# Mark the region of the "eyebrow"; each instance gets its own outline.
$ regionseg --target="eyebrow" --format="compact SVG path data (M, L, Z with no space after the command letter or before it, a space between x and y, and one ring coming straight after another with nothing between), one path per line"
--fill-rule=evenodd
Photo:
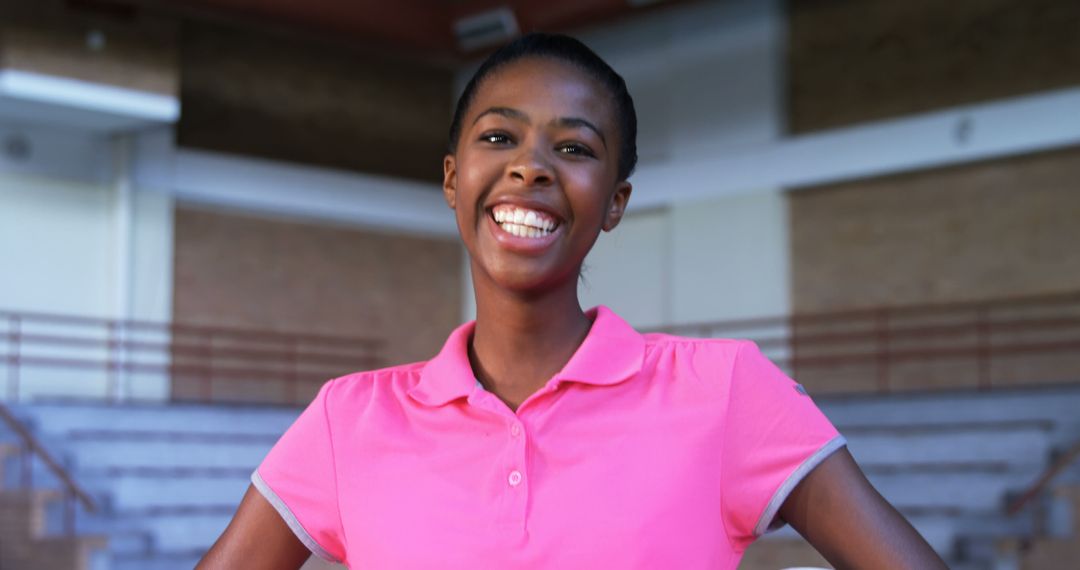
M562 117L552 121L552 124L564 128L586 128L591 130L597 134L606 149L606 138L599 128L589 121L585 119L577 117ZM507 107L491 107L478 115L473 122L474 126L483 116L490 114L496 114L514 120L530 124L531 122L529 116L525 113L519 110Z

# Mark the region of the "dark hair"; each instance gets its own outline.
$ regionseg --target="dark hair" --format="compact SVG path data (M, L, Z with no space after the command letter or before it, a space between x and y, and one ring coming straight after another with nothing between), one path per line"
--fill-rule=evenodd
M636 140L637 122L633 101L621 76L617 73L602 59L583 43L571 37L557 34L530 33L497 50L482 63L465 88L457 104L449 132L449 153L455 153L461 133L461 123L479 87L486 78L503 66L518 60L532 57L557 60L576 66L597 80L610 91L615 107L621 142L618 157L618 180L626 180L634 170L637 160Z

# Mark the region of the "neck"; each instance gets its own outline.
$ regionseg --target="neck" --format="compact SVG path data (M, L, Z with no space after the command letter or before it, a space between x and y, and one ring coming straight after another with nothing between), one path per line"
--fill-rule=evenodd
M563 367L584 340L592 323L581 309L577 295L577 282L571 279L566 285L535 295L526 295L496 287L474 269L473 274L477 306L477 317L469 355L474 372L482 383L513 409L543 385Z

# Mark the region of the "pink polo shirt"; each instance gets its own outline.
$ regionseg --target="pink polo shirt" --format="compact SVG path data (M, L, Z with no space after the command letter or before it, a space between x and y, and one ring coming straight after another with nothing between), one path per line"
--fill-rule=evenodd
M513 411L475 381L466 352L474 323L464 324L452 333L440 353L430 361L345 376L328 382L251 476L254 484L315 555L359 569L454 569L501 568L542 569L735 569L746 546L778 523L777 511L796 483L845 441L807 396L748 341L684 338L658 334L641 335L602 305L588 312L594 321L588 336L564 368Z

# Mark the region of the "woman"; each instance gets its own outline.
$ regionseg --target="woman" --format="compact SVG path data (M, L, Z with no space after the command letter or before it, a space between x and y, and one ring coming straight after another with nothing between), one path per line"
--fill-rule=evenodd
M477 321L459 327L432 361L348 376L329 382L261 464L233 520L199 568L298 568L311 553L359 568L736 568L744 549L767 529L789 522L834 565L843 568L944 568L944 564L907 522L869 484L844 447L843 439L803 392L747 342L638 334L604 306L583 312L576 294L581 265L599 233L617 227L632 192L628 180L636 161L636 116L622 79L584 45L568 37L533 34L494 53L476 73L459 102L444 163L444 194L470 256L477 308Z

